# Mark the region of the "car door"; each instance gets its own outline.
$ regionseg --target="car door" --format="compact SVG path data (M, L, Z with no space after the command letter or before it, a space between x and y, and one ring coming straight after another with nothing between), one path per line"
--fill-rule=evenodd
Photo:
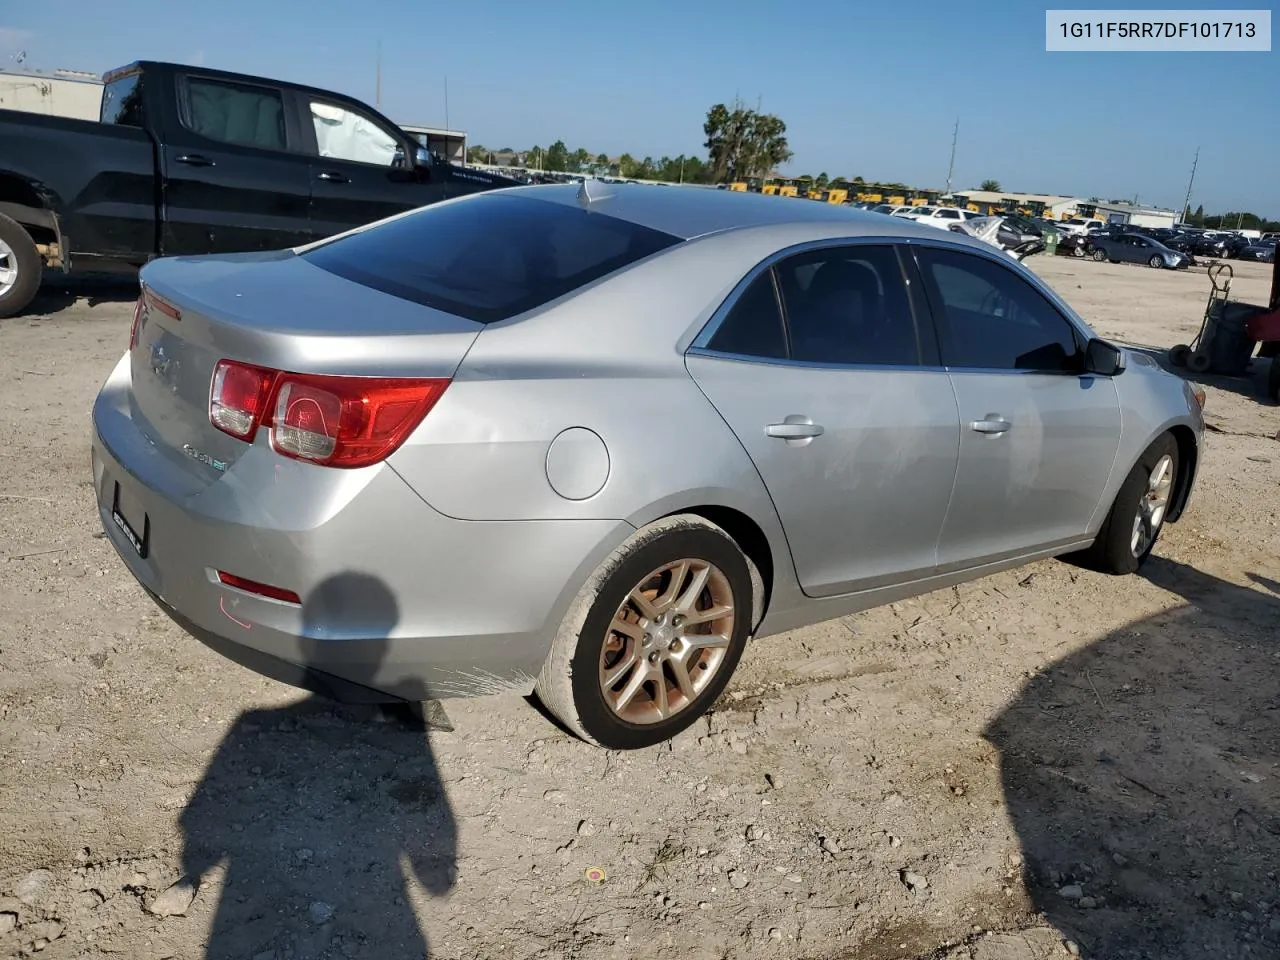
M798 252L756 270L696 340L687 357L687 369L742 443L769 491L785 531L801 588L810 596L828 596L914 579L934 571L936 548L955 472L959 427L950 379L938 364L932 330L919 326L898 250L887 244L850 244Z
M192 72L177 76L176 117L172 117L159 148L163 178L161 253L175 255L280 249L309 240L309 163L299 141L299 130L288 109L286 91L268 83L233 81Z
M1083 373L1084 337L1058 308L1011 265L976 251L921 246L916 249L938 330L941 356L954 386L961 421L959 459L952 501L938 545L941 570L977 565L1079 540L1088 530L1118 451L1121 420L1118 394L1110 378Z
M387 122L351 105L313 95L301 95L301 112L312 155L310 175L312 230L318 239L443 199L445 186L442 176L433 176L431 165L414 166L417 143Z

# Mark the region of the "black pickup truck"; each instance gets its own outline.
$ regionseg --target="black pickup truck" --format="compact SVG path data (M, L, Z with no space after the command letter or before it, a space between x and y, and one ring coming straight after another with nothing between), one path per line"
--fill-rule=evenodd
M94 270L135 268L158 256L279 249L306 243L406 210L470 192L518 185L518 181L455 166L431 154L389 120L356 99L299 85L189 66L143 61L107 73L99 123L0 109L0 318L20 312L37 293L43 268Z

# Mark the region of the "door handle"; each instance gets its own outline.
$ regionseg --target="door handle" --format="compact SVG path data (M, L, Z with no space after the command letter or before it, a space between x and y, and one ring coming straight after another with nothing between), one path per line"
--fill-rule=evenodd
M194 166L209 167L217 165L214 161L202 155L196 154L182 154L175 158L176 162Z
M349 178L340 173L329 171L318 173L317 179L329 182L338 183L350 183Z
M780 423L768 424L765 428L766 436L783 439L790 445L804 445L824 433L824 428L820 425L813 423L811 419L802 415L789 415Z
M997 435L1008 431L1012 425L1009 421L998 414L987 414L984 419L972 421L970 425L973 430L979 433L990 435Z

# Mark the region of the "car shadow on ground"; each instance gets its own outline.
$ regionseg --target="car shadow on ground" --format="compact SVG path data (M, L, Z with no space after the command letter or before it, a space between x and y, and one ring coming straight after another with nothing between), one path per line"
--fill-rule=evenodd
M401 711L339 706L330 701L314 697L281 708L248 710L232 723L181 817L184 876L205 879L210 900L217 900L204 956L209 960L278 960L309 957L391 958L428 957L428 947L418 912L429 899L449 892L456 876L456 826L423 725ZM337 597L358 604L361 636L387 638L398 621L398 604L380 579L345 573L326 581L311 596ZM373 677L387 645L373 646L360 680ZM310 596L304 606L304 620L314 619Z
M124 303L136 300L139 294L139 287L136 273L109 273L65 276L47 274L36 296L26 308L19 314L19 318L33 318L55 314L83 300L90 308L105 303Z
M1005 802L1024 851L1024 881L1036 907L1090 956L1118 960L1164 960L1280 956L1280 642L1280 585L1258 574L1251 578L1263 590L1239 586L1179 563L1153 557L1143 569L1148 581L1182 597L1184 605L1132 623L1035 675L983 735L1000 751Z
M1184 367L1175 366L1170 362L1168 348L1122 342L1122 346L1126 349L1149 357L1163 369L1181 378L1221 390L1238 394L1264 404L1270 404L1266 391L1267 378L1272 360L1256 356L1251 359L1246 373L1240 376L1231 376L1213 373L1195 373Z

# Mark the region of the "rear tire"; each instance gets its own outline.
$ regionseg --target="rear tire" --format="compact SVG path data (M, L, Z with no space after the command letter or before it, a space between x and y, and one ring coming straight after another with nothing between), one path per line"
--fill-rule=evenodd
M1196 350L1191 353L1187 359L1187 366L1190 371L1197 373L1205 373L1209 371L1212 364L1211 356L1203 350Z
M39 289L43 266L42 259L31 237L21 225L7 216L0 214L0 318L13 317L27 307Z
M574 733L588 741L612 749L638 749L666 741L694 723L718 698L740 660L753 624L754 589L750 564L736 543L721 528L694 514L664 518L637 531L604 561L579 592L559 629L534 687L544 705ZM698 621L698 615L718 611L713 619Z
M1169 351L1168 358L1170 363L1175 366L1181 367L1186 365L1192 352L1190 346L1186 344L1178 344Z
M1135 573L1149 556L1163 527L1165 517L1172 501L1178 474L1178 445L1170 434L1162 434L1147 450L1133 467L1117 495L1112 507L1094 542L1079 558L1085 565L1101 572L1118 575Z

